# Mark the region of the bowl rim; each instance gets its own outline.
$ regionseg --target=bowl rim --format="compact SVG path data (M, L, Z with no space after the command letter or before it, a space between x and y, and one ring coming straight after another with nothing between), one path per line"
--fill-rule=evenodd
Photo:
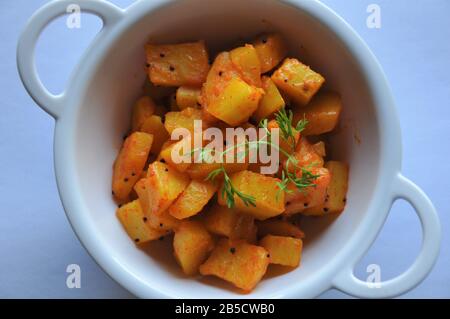
M318 1L281 0L296 10L303 11L328 29L342 42L357 64L366 79L374 101L376 114L379 119L378 124L380 143L379 170L380 174L377 181L365 216L358 228L329 263L318 273L302 281L302 287L294 284L279 291L275 289L273 293L264 298L279 298L314 297L333 287L333 280L339 269L355 265L373 243L387 217L392 200L388 195L392 193L392 184L401 167L401 139L400 126L392 94L381 66L369 48L352 27L330 8ZM80 92L86 92L91 79L96 72L96 66L103 56L113 46L115 39L143 17L153 11L177 1L154 0L156 1L138 1L123 10L124 14L118 23L101 31L95 40L95 46L91 45L86 51L79 65L72 74L68 82L71 89L67 93L66 101L70 101L56 121L54 143L54 163L59 194L68 219L78 238L87 251L101 268L114 280L136 296L147 298L189 298L183 294L175 295L164 288L148 284L126 269L107 247L99 236L95 236L95 228L89 217L88 211L80 192L73 191L81 187L77 177L74 151L78 106L76 96L80 96ZM235 298L254 298L255 294L236 295Z

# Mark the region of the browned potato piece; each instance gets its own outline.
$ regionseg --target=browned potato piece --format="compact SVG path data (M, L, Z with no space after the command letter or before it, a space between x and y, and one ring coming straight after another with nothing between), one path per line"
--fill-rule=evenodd
M216 191L217 191L218 187L216 184L210 181L202 181L192 180L187 187L183 192L177 199L169 208L169 213L174 217L178 219L184 219L198 214L213 196Z
M131 128L132 132L139 131L146 119L152 116L155 111L156 106L152 99L148 96L144 96L137 101L134 106L132 112Z
M306 237L302 230L295 225L285 220L266 220L260 222L257 224L258 232L258 237L263 237L267 235L284 236L292 237L297 238L301 238L299 239Z
M278 89L272 80L266 76L262 76L262 87L266 93L262 97L259 103L258 108L253 114L252 117L259 123L262 119L267 118L285 106L285 102Z
M149 214L160 215L166 210L183 191L189 183L189 176L179 172L165 164L160 162L154 162L149 166L147 180L148 185L146 189L147 189L149 208Z
M249 214L260 220L267 219L281 214L285 210L284 201L285 192L279 192L279 185L280 179L270 177L249 171L241 171L230 176L232 185L239 191L244 194L251 196L255 199L256 207L251 205L245 205L243 201L237 196L234 197L235 201L235 206L238 210ZM220 205L226 206L226 199L221 195L221 191L219 191L218 201Z
M116 200L120 201L127 198L141 174L148 157L153 141L153 135L140 132L135 132L127 137L122 147L114 164L112 187L113 194Z
M184 128L190 131L190 132L194 132L194 120L202 120L202 111L198 109L191 108L187 108L183 110L178 112L168 112L165 117L164 125L168 133L171 134L175 129L180 128ZM205 129L207 128L207 124L202 122L202 128Z
M145 133L152 134L154 137L152 146L151 153L155 154L159 154L161 150L162 146L170 137L162 121L161 117L156 115L152 115L145 120L142 125L140 130Z
M178 107L182 110L188 108L199 108L200 106L199 99L201 92L201 87L194 87L182 86L177 89L176 94L176 100Z
M214 242L211 236L201 223L193 221L186 221L188 220L182 222L177 230L176 230L173 243L174 249L174 254L177 261L186 275L193 275L198 273L199 266L207 259L209 253L214 247Z
M249 215L239 213L236 209L231 209L227 207L218 205L216 204L209 208L203 215L203 221L206 227L210 232L220 236L225 236L231 239L245 239L249 242L253 242L254 240L256 228L253 217Z
M268 252L262 247L249 244L244 241L235 241L223 239L218 242L211 255L205 263L200 266L200 273L203 275L213 275L223 279L248 292L254 288L266 272L269 261Z
M180 86L187 85L200 86L206 79L209 68L208 54L203 40L198 42L169 45L146 45L147 62L149 65L148 71L150 80L154 85L169 86Z
M320 74L313 71L310 67L303 64L295 58L287 58L280 67L274 73L271 78L279 89L289 96L292 100L302 106L307 105L311 99L321 87L325 80Z
M136 200L131 202L120 207L117 211L117 216L120 221L125 229L130 238L136 243L143 243L157 239L166 234L166 231L152 228L146 222L146 220L140 205L139 200Z
M249 84L257 87L261 87L261 67L259 58L257 53L255 49L252 45L246 44L245 46L234 49L230 52L230 57L233 64L240 74L241 78Z
M303 245L302 240L290 237L268 235L261 239L259 244L263 247L269 252L270 256L270 263L293 267L297 267L300 262L302 249Z
M287 53L287 49L284 42L283 38L278 34L263 34L253 41L252 43L254 46L258 55L261 65L261 72L265 73L271 70L283 60Z
M295 124L300 120L304 118L308 120L308 124L302 134L306 136L311 135L319 135L333 131L337 125L342 108L342 103L340 95L334 92L324 91L317 94L305 108L297 108L294 113L293 120Z
M305 215L310 215L319 216L329 214L341 213L344 209L346 204L346 198L348 186L348 177L349 175L348 166L346 163L335 161L330 161L325 164L325 167L329 170L331 177L329 185L326 191L326 200L323 204L313 207L307 209L302 213Z

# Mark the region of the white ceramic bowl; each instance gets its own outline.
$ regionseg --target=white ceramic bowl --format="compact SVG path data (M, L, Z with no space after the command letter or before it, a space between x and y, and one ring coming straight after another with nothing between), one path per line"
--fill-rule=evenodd
M270 0L230 0L138 1L125 10L100 0L62 0L49 3L33 15L21 36L18 46L18 67L23 82L29 93L40 106L56 119L54 150L57 181L60 194L66 213L78 237L92 256L105 271L120 284L139 297L212 298L243 297L259 298L282 297L313 297L333 287L359 297L392 297L413 288L429 273L438 255L441 235L439 221L433 205L420 189L401 175L401 139L398 119L389 87L378 62L359 36L336 14L319 2L311 0L274 1ZM283 275L273 274L261 282L251 294L243 295L218 280L186 278L179 273L167 247L157 247L148 254L137 248L129 239L114 215L116 207L110 195L111 167L129 123L128 117L132 103L140 94L144 77L144 44L149 40L167 42L204 39L212 49L225 48L237 39L249 37L267 29L281 32L291 47L292 54L299 57L325 76L328 86L343 94L344 108L342 119L343 127L334 138L333 157L349 162L351 169L347 208L337 220L323 219L327 227L321 224L308 226L309 240L304 251L301 267ZM69 4L79 4L82 11L94 13L103 19L104 26L74 72L64 93L58 96L51 95L39 80L34 63L34 48L40 32L52 19L65 13ZM393 202L404 197L415 209L423 226L423 244L419 255L411 267L398 277L381 283L381 288L371 288L353 275L353 267L373 243L385 220Z

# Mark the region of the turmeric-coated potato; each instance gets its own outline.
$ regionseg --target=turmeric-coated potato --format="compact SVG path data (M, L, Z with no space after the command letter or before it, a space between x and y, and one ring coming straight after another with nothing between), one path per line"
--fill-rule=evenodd
M268 252L270 256L270 263L277 264L285 266L296 267L300 264L301 254L303 245L302 240L290 237L268 235L259 241L259 245L265 248Z
M267 235L284 236L289 237L300 238L300 239L305 237L304 232L297 226L286 220L269 219L271 220L260 221L257 225L258 233L258 237L263 237Z
M198 273L199 266L205 261L211 251L214 247L214 242L212 237L201 223L193 221L183 221L175 232L173 244L174 248L174 254L177 261L186 275L193 275Z
M247 44L247 45L233 49L230 53L230 57L233 64L240 74L242 79L249 84L257 87L261 87L261 66L259 58L257 53L255 49L252 45Z
M120 207L117 211L117 216L120 221L125 229L130 238L136 243L143 243L157 239L163 236L168 232L160 229L155 229L148 225L146 218L143 213L140 204L139 200L135 200Z
M175 200L183 191L189 183L189 177L186 175L177 171L166 164L159 162L154 162L149 166L147 175L148 183L147 189L149 208L149 214L161 215Z
M247 292L252 290L262 278L266 272L269 261L269 255L265 248L253 245L240 240L234 241L226 239L221 239L216 245L210 256L205 263L200 266L200 273L203 275L214 275L227 281Z
M153 141L152 146L151 153L155 154L159 154L161 150L162 146L170 137L162 122L161 116L153 115L147 118L146 118L141 127L140 131L153 135Z
M289 96L289 97L301 107L307 105L311 99L321 87L325 80L320 74L313 71L310 67L305 65L296 59L291 58L287 58L283 63L273 74L271 78L279 89Z
M149 77L151 82L156 85L167 86L181 86L186 85L199 86L205 81L209 68L208 54L203 40L198 42L178 44L168 45L156 45L150 44L146 45L146 51Z
M279 179L270 177L249 171L241 171L230 176L231 182L236 190L254 199L255 206L250 204L246 205L238 196L234 195L235 207L239 210L249 214L260 220L267 219L281 214L285 210L284 199L285 193L279 190L278 184L280 181ZM219 204L225 206L227 202L223 195L223 185L218 197Z
M120 201L127 198L141 174L148 157L153 141L153 135L140 132L135 132L126 138L126 139L115 161L114 165L112 187L113 194L116 200Z
M182 110L188 108L198 108L201 106L199 102L199 100L201 92L201 87L196 87L182 86L177 89L176 94L176 102L178 107Z
M169 213L174 217L178 219L185 219L198 214L214 195L218 188L215 182L208 181L204 181L192 180L183 192L177 199L169 208Z
M346 196L348 188L349 169L347 164L342 162L334 161L330 161L325 164L325 168L329 169L330 175L330 180L329 185L326 190L326 198L324 202L320 205L306 209L303 213L304 215L323 216L321 215L334 214L341 213L344 209L347 201Z
M252 44L253 44L259 57L261 66L261 72L265 73L271 70L281 62L285 57L287 53L287 49L283 39L279 34L274 33L272 34L264 34L255 39Z
M263 119L271 117L273 114L281 109L285 106L285 102L283 98L278 89L270 77L264 76L262 78L262 87L265 92L260 101L257 110L253 113L252 117L259 123Z
M146 119L152 116L155 111L156 106L152 99L148 96L144 96L137 101L134 106L132 112L132 117L131 128L132 132L139 131Z

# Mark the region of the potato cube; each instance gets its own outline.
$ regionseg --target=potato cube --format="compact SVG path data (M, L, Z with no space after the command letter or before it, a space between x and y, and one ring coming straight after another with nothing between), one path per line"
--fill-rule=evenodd
M262 119L270 117L273 114L281 109L285 106L285 102L278 89L271 79L266 76L262 76L262 87L266 93L262 97L259 103L258 108L252 116L256 121L260 122Z
M325 80L320 74L313 71L310 67L303 64L295 58L287 58L280 67L273 74L271 78L278 88L290 97L295 102L302 106L307 105L311 99L321 87Z
M187 108L183 110L178 112L168 112L165 117L164 125L168 133L171 134L175 129L180 128L184 128L188 130L192 133L194 132L194 121L199 120L201 121L203 117L201 110L192 108ZM207 128L207 124L202 122L202 127L203 129Z
M127 198L141 174L148 157L153 141L153 135L140 132L135 132L126 138L126 139L115 161L114 165L112 187L113 194L116 200L120 201Z
M285 210L284 199L285 193L279 189L278 183L281 181L279 179L270 177L249 171L241 171L230 176L231 183L236 190L255 199L256 207L251 205L245 205L243 201L236 195L234 197L236 208L240 211L247 213L253 216L257 219L262 220L270 218L281 214ZM226 206L226 198L223 196L222 191L219 191L218 201L220 205Z
M348 165L342 162L334 161L330 161L325 164L325 167L329 170L331 179L328 187L326 191L326 200L320 205L306 209L303 213L305 215L311 215L318 216L330 214L335 214L340 213L344 210L346 203L346 198L348 186L348 175L349 177Z
M226 239L222 239L218 243L205 263L200 266L200 273L203 275L214 275L231 283L237 287L248 292L254 288L262 278L266 272L269 261L267 250L262 247L252 245L240 240L234 241Z
M261 87L261 67L258 55L253 45L246 44L245 46L236 48L230 52L230 57L233 64L240 74L241 78L249 84L257 87Z
M217 98L212 100L206 107L206 110L215 117L223 121L232 126L236 126L246 122L252 114L257 108L263 91L246 83L246 82L237 77L230 80L219 94Z
M326 201L327 189L329 186L331 178L329 171L325 168L312 168L310 170L312 174L320 176L313 181L314 186L308 187L301 190L297 189L297 187L291 183L288 185L288 189L290 192L286 193L285 199L286 203L286 207L285 214L290 215L300 213L304 211L305 209L321 205Z
M189 176L179 172L165 164L160 162L154 162L149 166L147 178L148 180L148 185L147 189L149 205L149 214L161 215L174 201L183 191L189 183Z
M192 158L191 154L192 146L192 141L190 137L186 137L177 142L167 143L164 145L159 155L158 160L162 161L166 163L180 172L185 172L192 164ZM179 161L179 163L176 162Z
M271 70L281 62L287 53L287 49L284 42L283 38L278 34L263 34L253 41L252 43L254 46L258 55L261 65L261 72L265 73Z
M304 118L308 120L308 124L302 134L306 136L311 135L319 135L333 131L337 125L342 109L342 103L340 95L334 92L327 91L323 92L319 92L305 108L297 108L294 113L293 121L295 124L300 120Z
M192 180L183 192L177 199L169 208L169 213L174 217L178 219L184 219L195 215L199 213L214 195L218 188L216 184L210 181L202 181Z
M259 245L265 248L269 252L270 258L270 263L277 264L285 266L296 267L300 264L302 248L303 246L302 240L290 237L279 236L267 235L260 241Z
M139 202L140 201L136 200L131 202L120 207L117 211L117 216L120 221L125 229L130 238L137 243L143 243L157 239L166 234L166 231L152 228L146 223L144 214L143 213Z
M201 223L193 221L183 221L175 233L173 242L175 258L181 267L184 273L188 275L195 275L198 271L201 264L207 259L208 255L214 247L214 240Z
M149 65L148 71L150 80L154 85L169 86L181 86L185 85L200 86L206 79L209 68L208 54L203 40L198 42L169 45L146 45L147 62Z
M145 133L152 134L154 137L152 146L151 153L155 154L159 154L161 150L162 146L170 137L162 121L161 117L156 115L152 115L146 119L142 125L140 130Z
M139 131L146 119L152 116L155 110L156 106L152 99L148 96L144 96L137 101L134 106L132 111L132 115L131 128L132 132Z
M155 214L151 212L149 212L146 216L148 220L148 224L155 229L158 229L167 231L171 231L175 230L179 227L180 223L180 221L172 216L167 209L159 214Z
M200 106L199 100L201 92L201 87L194 87L182 86L177 89L176 94L176 100L178 107L182 110L188 108L199 108Z
M231 239L245 239L248 241L252 241L256 228L253 217L249 215L239 213L236 209L229 208L225 206L221 206L216 204L207 210L203 215L203 220L206 227L210 232L220 236L225 236Z
M298 238L304 238L306 234L295 225L285 220L275 220L271 219L273 220L268 220L262 221L257 224L258 234L259 237L263 237L267 235L284 236Z

